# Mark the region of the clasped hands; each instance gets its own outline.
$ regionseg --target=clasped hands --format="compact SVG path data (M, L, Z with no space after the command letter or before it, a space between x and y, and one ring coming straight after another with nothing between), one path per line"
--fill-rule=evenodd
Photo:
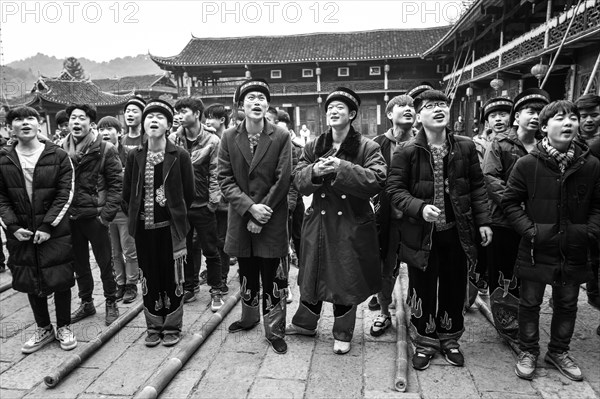
M325 157L320 158L317 162L313 164L313 172L314 176L320 177L329 174L338 172L340 165L340 159L333 156Z
M267 223L270 219L272 215L273 211L270 207L264 204L254 204L250 207L249 211L254 219L263 225ZM247 225L247 229L252 233L257 234L261 232L262 226L254 222L254 220L250 220Z
M33 235L33 244L40 244L46 241L50 238L50 234L39 230L34 233L24 228L20 228L14 232L14 236L20 241L26 241L30 240Z

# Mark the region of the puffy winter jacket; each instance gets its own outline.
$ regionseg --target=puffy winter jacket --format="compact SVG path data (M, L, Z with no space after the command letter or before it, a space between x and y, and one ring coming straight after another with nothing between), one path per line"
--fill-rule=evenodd
M74 195L73 167L67 153L48 140L34 170L32 201L27 193L20 161L13 145L0 149L0 215L2 226L7 229L7 248L9 252L8 266L11 270L13 278L12 286L15 290L42 296L52 292L66 290L74 285L73 259L69 224L66 215ZM50 239L40 244L33 244L33 240L18 241L13 233L21 227L33 232L40 230L50 234Z
M121 200L123 168L116 149L112 143L103 141L101 135L97 135L96 139L90 146L79 162L75 166L75 196L69 212L72 219L80 219L101 217L103 221L111 222L114 218L121 205ZM104 156L103 171L99 170Z
M401 239L400 258L410 266L425 270L427 267L432 244L431 240L434 224L426 222L422 215L423 206L434 203L434 182L433 157L429 150L425 133L422 128L413 139L398 147L394 154L386 188L392 204L404 212L401 225ZM478 227L490 225L488 199L475 145L470 138L454 135L448 131L449 152L446 172L448 182L450 202L445 204L453 210L461 244L471 265L475 264L477 257L475 241L479 239Z
M590 155L588 147L576 143L575 160L562 175L555 159L549 155L540 144L528 155L518 160L509 179L502 203L504 213L515 229L522 236L516 264L516 272L519 278L551 284L578 284L588 281L592 278L590 247L598 243L600 236L600 160Z

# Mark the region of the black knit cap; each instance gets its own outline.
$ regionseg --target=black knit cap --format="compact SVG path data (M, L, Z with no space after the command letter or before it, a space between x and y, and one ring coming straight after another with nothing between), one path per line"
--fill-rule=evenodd
M135 96L130 99L127 102L124 107L125 111L129 105L133 105L137 106L143 113L143 111L146 105L146 101L142 98L138 96Z
M234 102L237 103L243 101L247 93L254 91L263 93L266 97L268 102L272 101L271 100L270 92L268 83L263 79L251 79L242 83L236 90L234 98Z
M514 120L515 114L518 109L522 109L526 104L537 102L546 105L550 103L550 95L544 90L537 88L531 88L525 90L519 94L514 98L514 103L511 112L511 121Z
M419 95L425 91L430 90L434 90L434 89L431 85L427 84L422 84L412 89L408 92L406 94L414 99Z
M154 112L158 112L162 113L166 117L169 124L173 124L174 111L172 106L167 102L163 100L159 99L150 99L143 110L142 119L143 122L148 114Z
M488 115L495 111L504 111L510 114L513 105L513 101L511 99L503 97L495 97L486 101L483 106L481 110L480 121L483 125L487 119Z
M340 101L344 103L348 106L350 111L357 111L361 103L360 97L352 90L348 88L343 87L339 87L329 93L325 101L325 109L327 109L329 103L333 101Z

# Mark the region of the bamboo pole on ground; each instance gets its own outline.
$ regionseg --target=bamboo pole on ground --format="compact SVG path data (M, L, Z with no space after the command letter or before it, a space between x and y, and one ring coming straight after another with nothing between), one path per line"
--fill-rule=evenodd
M485 317L492 326L496 329L492 313L487 304L483 301L479 295L478 295L476 299L475 304L479 310ZM520 351L517 344L509 339L504 340L508 343L515 353L519 353Z
M131 308L116 320L103 332L94 339L87 343L79 353L71 355L44 378L44 381L48 388L53 388L78 366L90 357L97 350L143 310L143 302L140 300L135 307Z
M0 293L6 291L12 287L12 281L8 281L10 282L6 282L0 285Z
M402 287L400 282L400 278L397 278L394 288L394 294L396 302L396 318L397 338L396 349L397 347L396 364L396 371L394 381L395 389L400 392L405 392L407 387L408 381L407 375L408 373L408 337L406 325L406 319L404 305L405 301L404 299Z
M139 399L144 398L155 398L159 395L185 364L204 342L236 304L240 298L240 291L236 295L230 296L220 310L213 315L203 326L200 333L193 334L184 344L182 348L159 369L147 382L147 385L134 397Z

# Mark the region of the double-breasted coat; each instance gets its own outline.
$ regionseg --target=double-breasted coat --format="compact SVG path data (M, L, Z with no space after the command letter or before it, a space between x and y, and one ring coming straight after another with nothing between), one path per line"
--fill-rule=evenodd
M244 122L223 132L219 150L217 179L223 196L229 203L228 224L224 250L229 256L246 257L280 258L288 255L288 209L287 198L290 185L292 163L290 134L280 127L270 124L264 118L264 127L253 155ZM249 210L253 204L265 204L273 210L270 220L263 225L260 233L256 234L248 232L247 225L251 217Z
M375 216L370 203L370 198L381 191L385 184L387 167L378 144L371 140L363 137L351 127L336 156L341 159L338 173L320 178L312 178L313 165L332 148L332 134L331 130L306 145L294 174L294 182L300 193L306 196L313 194L312 204L305 212L302 229L300 270L298 279L302 300L312 303L326 301L342 305L356 305L381 289L381 275L379 249Z

